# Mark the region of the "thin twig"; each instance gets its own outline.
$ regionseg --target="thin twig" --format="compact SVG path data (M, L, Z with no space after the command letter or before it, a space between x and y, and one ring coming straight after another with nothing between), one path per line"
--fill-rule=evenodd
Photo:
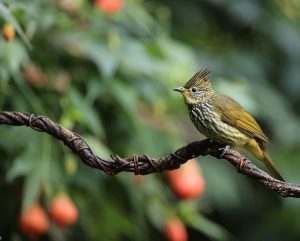
M256 166L248 159L236 150L229 148L224 155L223 151L225 146L207 139L200 141L193 142L163 157L157 158L153 158L145 155L122 158L117 155L108 159L104 159L95 155L85 141L77 134L65 128L59 124L54 122L45 116L38 116L33 114L16 112L0 112L0 124L19 126L28 126L35 130L47 133L62 141L67 146L88 166L99 169L110 175L114 175L120 172L132 172L143 175L175 169L189 160L198 156L202 156L209 155L227 160L241 173L256 180L267 188L275 192L284 197L300 197L300 185L280 181L274 178Z

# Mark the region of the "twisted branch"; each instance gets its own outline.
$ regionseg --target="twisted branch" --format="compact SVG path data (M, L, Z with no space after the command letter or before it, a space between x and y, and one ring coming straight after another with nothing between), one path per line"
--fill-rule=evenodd
M77 134L65 128L59 124L54 122L45 116L38 116L33 114L16 112L0 112L0 124L19 126L27 126L37 131L45 132L60 140L74 152L88 166L99 169L111 176L124 171L142 175L169 170L176 169L182 164L195 157L209 155L229 161L239 172L252 178L262 184L267 188L275 192L284 197L300 197L300 185L279 181L257 167L249 160L237 151L231 148L224 150L225 146L207 139L206 140L193 142L163 157L157 158L153 158L145 155L139 156L135 155L131 157L123 158L117 156L113 156L108 159L104 159L95 155L85 141Z

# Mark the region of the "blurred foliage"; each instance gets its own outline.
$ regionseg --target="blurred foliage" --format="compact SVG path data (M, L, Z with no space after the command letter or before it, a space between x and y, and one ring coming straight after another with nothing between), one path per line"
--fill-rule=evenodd
M299 116L300 90L300 4L297 0L265 1L251 0L235 1L231 0L183 1L149 1L127 0L121 10L114 14L107 14L95 7L93 1L73 0L42 1L38 0L10 0L0 4L0 27L7 21L14 25L18 35L9 43L0 38L0 105L2 110L15 110L45 115L83 136L97 155L106 157L114 153L125 156L135 153L159 156L172 151L189 141L202 138L192 125L182 100L172 89L185 83L198 69L206 67L212 71L211 78L216 89L235 98L252 113L256 116L273 142L269 147L270 152L286 180L299 183L300 155ZM26 238L18 230L17 221L20 211L39 199L46 208L52 197L62 190L68 192L78 207L80 215L79 222L64 232L52 227L44 240L100 240L163 240L162 228L167 216L179 215L189 228L190 240L298 240L300 233L299 200L284 200L237 173L227 163L207 157L201 159L202 170L207 184L206 193L196 201L178 200L159 174L146 176L144 181L136 182L132 175L124 173L111 177L85 166L62 144L45 134L35 132L27 128L1 126L0 131L2 138L0 145L1 160L0 169L1 214L0 223L0 236L4 240L21 240Z

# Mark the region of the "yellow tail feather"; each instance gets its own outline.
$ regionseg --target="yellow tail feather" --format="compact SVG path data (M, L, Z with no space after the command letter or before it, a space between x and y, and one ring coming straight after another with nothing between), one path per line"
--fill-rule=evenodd
M262 161L275 178L279 180L284 181L283 177L281 175L275 166L275 165L271 158L267 152L261 141L258 141L253 138L251 138L244 147L257 158L257 159Z
M275 166L275 165L268 153L267 154L266 150L262 150L264 156L262 160L268 169L273 175L273 176L279 180L284 181L285 181L284 179L279 172Z

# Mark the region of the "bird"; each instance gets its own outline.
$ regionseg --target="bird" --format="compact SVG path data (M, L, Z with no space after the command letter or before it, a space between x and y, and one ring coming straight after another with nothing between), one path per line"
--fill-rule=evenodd
M234 147L241 147L253 154L255 158L263 162L268 169L277 180L285 181L277 169L265 147L265 143L270 143L269 139L263 131L257 122L237 101L230 97L222 94L213 90L209 77L210 70L206 69L201 69L182 87L175 88L174 91L182 93L185 102L188 108L190 118L196 128L209 139L224 145Z

